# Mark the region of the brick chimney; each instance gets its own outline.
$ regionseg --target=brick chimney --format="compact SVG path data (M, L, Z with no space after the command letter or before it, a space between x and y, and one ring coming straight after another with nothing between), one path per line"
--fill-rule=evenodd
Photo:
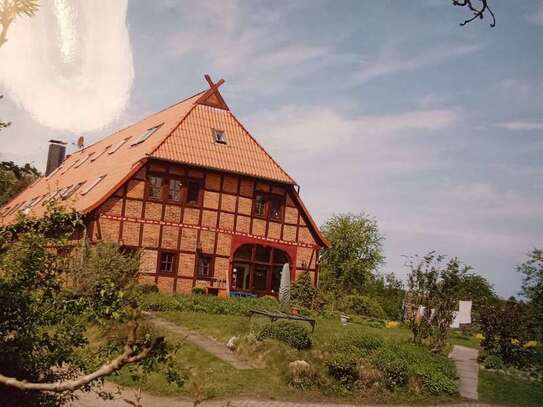
M66 148L66 143L61 141L55 140L49 140L49 146L45 176L47 176L51 173L57 168L61 165L65 158Z

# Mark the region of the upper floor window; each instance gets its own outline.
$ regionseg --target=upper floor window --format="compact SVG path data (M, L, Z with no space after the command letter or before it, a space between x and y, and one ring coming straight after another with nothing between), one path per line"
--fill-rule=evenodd
M163 181L162 177L150 175L148 178L148 194L149 198L154 199L161 199L162 181Z
M182 184L181 180L175 179L170 179L169 182L168 198L169 200L180 201L181 195L181 190Z
M284 199L282 196L264 193L262 192L256 192L255 198L254 211L253 210L254 216L265 218L268 218L272 220L281 220L284 203Z
M195 205L199 203L200 197L201 184L199 182L195 181L189 181L188 183L187 196L186 202L189 204Z

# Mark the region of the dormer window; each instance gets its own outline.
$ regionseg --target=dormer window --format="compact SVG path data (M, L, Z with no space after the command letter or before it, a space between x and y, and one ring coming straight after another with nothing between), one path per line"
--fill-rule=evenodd
M225 134L223 130L213 129L213 137L215 142L221 144L225 144L227 143Z
M136 139L131 145L132 146L134 146L141 143L145 141L157 130L163 125L161 124L160 124L147 130Z

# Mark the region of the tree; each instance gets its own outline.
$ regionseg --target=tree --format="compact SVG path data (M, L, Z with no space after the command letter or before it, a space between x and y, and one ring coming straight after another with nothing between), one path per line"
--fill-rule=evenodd
M3 161L5 162L0 162L0 206L4 205L11 199L22 191L36 180L41 175L35 167L28 163L23 166L19 166L13 162Z
M522 293L530 302L536 311L540 326L543 326L543 250L535 248L528 255L528 260L518 266L517 267L517 271L523 274Z
M168 348L163 339L148 332L143 335L135 279L139 261L131 255L120 253L116 245L99 245L95 248L82 247L71 239L83 224L78 214L67 214L53 207L51 215L43 220L22 219L17 225L0 229L0 399L6 405L60 405L71 398L76 389L88 390L100 384L103 378L116 372L126 365L137 364L147 371L168 360ZM103 342L97 352L90 347L86 329L91 327L111 327L117 335L103 335ZM175 381L180 377L170 376Z
M321 261L321 281L323 289L335 293L359 293L363 291L374 277L374 274L384 262L384 258L382 245L383 237L379 232L376 220L363 213L359 215L349 214L334 215L321 227L324 233L331 243L331 248L324 252Z
M449 330L454 317L454 312L457 308L460 295L460 289L463 279L471 267L462 264L457 258L452 258L446 261L446 256L437 254L433 251L422 257L413 256L407 264L410 269L408 277L408 290L407 294L408 308L408 324L413 334L414 343L422 343L427 340L434 351L441 351L445 345Z
M39 10L38 0L0 0L0 48L7 40L7 33L10 26L17 17L22 16L32 17Z
M371 296L377 300L383 309L388 319L399 320L402 316L402 307L405 296L405 291L403 282L397 278L393 273L390 273L385 275L380 275L375 278L373 283L369 287L368 291Z

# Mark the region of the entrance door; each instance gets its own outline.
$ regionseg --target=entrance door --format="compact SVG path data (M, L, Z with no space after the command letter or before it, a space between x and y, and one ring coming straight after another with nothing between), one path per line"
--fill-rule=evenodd
M236 250L232 264L231 281L231 290L248 291L261 295L278 295L282 269L285 263L291 263L287 253L279 249L261 245L251 244L247 244L241 246Z

